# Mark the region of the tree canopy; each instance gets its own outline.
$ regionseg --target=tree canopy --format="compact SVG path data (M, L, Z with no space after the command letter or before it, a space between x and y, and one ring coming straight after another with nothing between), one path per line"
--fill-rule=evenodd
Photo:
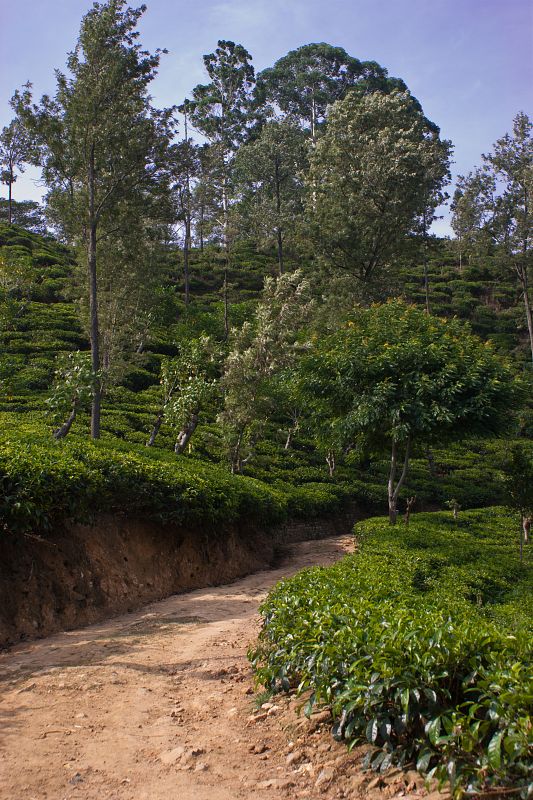
M474 434L492 435L501 430L508 421L508 410L519 393L519 383L513 376L511 367L498 358L487 343L483 343L455 319L447 321L429 315L421 309L398 300L359 309L342 329L317 341L314 348L302 361L301 374L302 388L318 429L338 451L364 442L374 448L387 447L391 453L391 467L389 483L389 509L391 521L395 521L399 492L407 474L409 459L414 444ZM397 478L398 455L402 451L405 458L401 476Z
M447 181L449 173L450 143L442 140L429 125L407 92L394 92L390 94L373 93L362 97L354 93L334 105L330 112L327 129L312 154L309 181L309 211L317 243L325 261L330 267L346 271L359 281L369 282L400 253L407 236L427 207L428 199Z

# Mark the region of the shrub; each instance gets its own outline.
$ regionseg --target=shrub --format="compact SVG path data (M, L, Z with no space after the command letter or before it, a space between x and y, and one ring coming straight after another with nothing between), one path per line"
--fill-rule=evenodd
M367 740L373 745L366 763L383 772L392 764L416 763L419 770L442 783L450 781L454 794L516 789L525 797L533 775L533 739L530 715L533 698L531 659L533 565L520 565L511 519L502 509L488 509L482 512L462 512L457 524L450 514L419 514L406 530L391 529L383 520L371 520L356 526L361 550L331 568L307 570L277 585L261 609L265 621L257 648L249 654L260 682L273 689L313 690L306 711L318 703L330 704L335 720L333 736L350 744Z

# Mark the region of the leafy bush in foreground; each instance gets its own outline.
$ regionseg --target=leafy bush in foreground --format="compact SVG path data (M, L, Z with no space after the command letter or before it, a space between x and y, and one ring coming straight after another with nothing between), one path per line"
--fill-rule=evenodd
M456 525L451 514L420 514L407 530L393 530L382 520L371 520L357 526L360 551L329 568L308 569L277 585L262 608L264 625L256 651L249 653L261 683L275 690L298 685L299 691L313 690L306 710L321 702L331 706L335 721L334 737L351 743L367 741L374 745L367 762L375 769L384 771L392 764L415 763L420 771L444 783L448 779L456 796L492 789L516 790L525 798L533 780L533 731L532 727L533 685L531 634L533 630L532 563L518 563L516 521L500 509L461 513Z

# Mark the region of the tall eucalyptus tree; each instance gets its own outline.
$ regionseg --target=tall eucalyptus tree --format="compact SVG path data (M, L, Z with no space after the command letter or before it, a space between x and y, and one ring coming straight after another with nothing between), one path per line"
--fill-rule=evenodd
M117 213L124 220L129 202L138 203L140 197L160 191L168 141L171 132L173 109L158 111L152 106L148 88L156 74L162 51L148 53L138 42L137 23L147 7L132 9L125 5L125 0L109 0L104 3L95 3L83 19L77 44L67 59L68 74L56 71L57 88L54 97L43 96L39 104L33 104L30 85L13 97L13 105L26 128L38 144L44 180L48 188L47 206L66 237L84 251L87 265L87 289L92 366L94 381L91 415L91 436L99 438L102 386L98 376L102 367L99 316L99 265L101 253L110 237L115 235Z
M226 256L223 287L225 328L227 336L229 329L228 304L228 270L230 243L229 211L232 175L232 163L236 148L244 140L249 122L255 77L250 55L244 47L231 41L220 40L215 52L204 56L204 64L211 83L197 85L193 90L189 107L191 124L207 139L211 146L211 157L214 168L213 176L219 185L221 201L221 217L220 224L223 246Z

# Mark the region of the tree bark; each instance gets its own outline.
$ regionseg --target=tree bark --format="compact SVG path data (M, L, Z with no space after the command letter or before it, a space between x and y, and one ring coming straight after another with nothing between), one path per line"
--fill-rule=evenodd
M149 447L153 446L156 438L163 422L164 414L163 410L160 410L158 413L148 441L147 440L146 446Z
M13 181L11 179L8 184L8 222L10 226L12 223L12 185Z
M402 472L398 480L395 485L397 466L397 444L393 439L391 451L391 464L388 483L388 496L389 518L390 525L396 523L398 514L397 503L400 491L404 483L408 473L410 449L410 437L407 440L403 467Z
M528 330L532 363L533 361L533 319L529 294L529 285L527 271L527 265L520 270L520 275L519 275L522 286L523 296Z
M54 431L53 436L54 440L59 440L67 436L74 421L77 415L78 405L78 401L77 399L73 401L71 413L65 422L58 429Z
M275 170L276 203L277 220L278 219L276 230L277 238L277 246L278 260L279 274L282 275L284 270L283 257L283 244L282 229L280 221L281 209L280 175L279 174L279 165L276 159Z
M333 477L336 467L336 462L335 455L334 451L330 450L326 456L326 461L328 465L329 473L329 477Z
M427 250L427 225L424 213L423 230L423 258L424 278L425 300L426 310L427 314L430 314L429 287L428 265Z
M95 208L95 147L94 142L91 147L88 172L89 206L89 230L88 253L89 293L91 360L94 381L91 414L91 437L97 440L100 436L101 387L98 375L100 367L98 306L97 283L97 224Z
M185 304L188 305L190 300L189 266L190 239L191 237L191 221L189 211L186 212L185 229L185 233L183 250L184 266L184 296Z
M198 420L199 416L198 413L193 413L189 421L184 426L178 435L174 449L176 454L182 454L187 446L198 424Z

